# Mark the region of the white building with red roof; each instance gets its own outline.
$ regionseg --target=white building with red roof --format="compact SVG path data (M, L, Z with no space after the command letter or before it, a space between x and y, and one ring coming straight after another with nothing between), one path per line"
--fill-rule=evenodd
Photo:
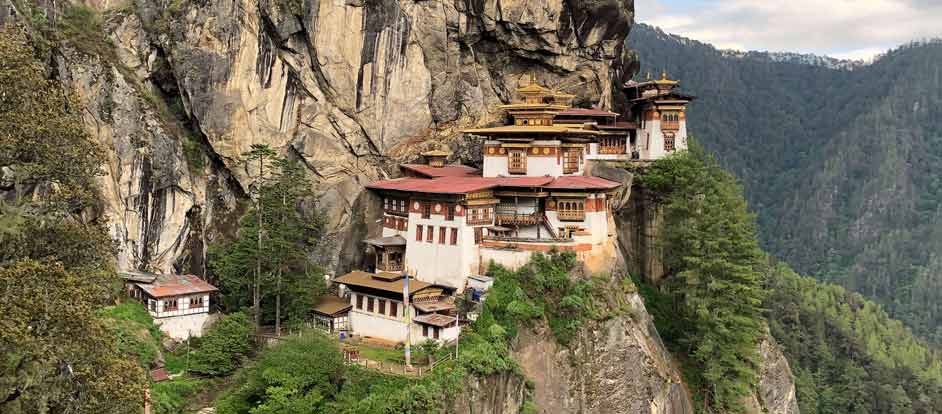
M210 322L210 301L212 294L218 291L216 287L193 275L153 274L138 272L127 272L120 275L126 280L129 295L143 303L160 329L173 339L181 340L191 337L200 337Z

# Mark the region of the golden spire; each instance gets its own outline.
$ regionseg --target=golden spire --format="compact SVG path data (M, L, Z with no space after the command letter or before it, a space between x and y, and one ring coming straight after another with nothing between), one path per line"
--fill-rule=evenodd
M661 74L661 80L668 80L668 74L666 70L667 69L664 69Z
M535 73L531 72L530 71L529 78L530 84L537 84L537 79Z
M652 75L650 71L650 70L646 72L646 76L645 80L650 81L652 79Z

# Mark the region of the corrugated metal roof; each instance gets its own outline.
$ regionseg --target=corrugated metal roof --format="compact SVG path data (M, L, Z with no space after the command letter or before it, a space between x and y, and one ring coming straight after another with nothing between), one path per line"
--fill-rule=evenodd
M564 176L556 179L548 185L544 186L544 188L553 190L568 189L613 189L619 187L621 184L601 178L596 177L576 176Z
M569 108L569 109L559 112L558 115L571 116L617 116L618 114L614 112L601 110L597 109L583 108Z
M406 239L399 235L392 236L372 239L367 239L363 242L374 246L384 247L399 246L406 246Z
M411 171L424 176L432 178L451 176L473 176L479 173L480 170L469 166L459 165L449 165L441 167L434 167L423 164L401 164L400 168Z
M322 298L314 307L314 312L329 316L335 316L349 311L352 307L349 300L334 296L327 296Z
M412 320L416 322L429 325L439 327L446 327L455 325L456 318L451 316L433 313L415 316Z
M217 291L217 288L196 276L192 275L175 275L163 274L157 276L153 283L137 283L136 285L149 295L155 298L178 296L199 293L205 293Z
M403 292L404 278L392 281L384 280L375 277L372 273L360 271L354 271L336 278L335 282L354 287L363 287L401 294ZM410 278L409 284L410 294L431 286L431 284Z

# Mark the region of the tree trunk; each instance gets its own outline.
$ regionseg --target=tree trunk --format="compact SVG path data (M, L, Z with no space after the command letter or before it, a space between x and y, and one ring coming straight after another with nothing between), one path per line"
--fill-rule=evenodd
M253 313L256 333L260 328L260 295L261 267L262 245L263 221L263 216L261 198L261 182L263 175L264 162L263 157L259 157L259 179L256 184L256 189L257 193L256 197L257 227L257 240L256 263L253 291Z

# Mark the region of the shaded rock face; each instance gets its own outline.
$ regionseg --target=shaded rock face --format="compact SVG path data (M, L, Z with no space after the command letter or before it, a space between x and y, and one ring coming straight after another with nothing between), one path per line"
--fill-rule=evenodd
M757 395L761 408L761 413L772 414L799 414L799 407L796 394L794 377L790 369L789 364L780 347L771 335L767 335L758 347L762 361L760 372L760 380Z
M623 299L624 314L599 322L588 323L569 348L558 346L548 329L522 332L514 356L523 368L524 373L534 384L533 398L541 413L623 413L690 414L694 412L689 394L683 385L680 373L674 366L670 355L662 343L640 297L632 292Z
M462 393L455 398L454 407L448 412L456 414L519 414L529 394L524 378L515 373L500 373L484 377L470 376L462 389Z
M633 22L633 0L560 0L540 2L501 0L406 1L364 0L208 0L197 2L130 0L115 2L86 2L106 12L109 37L117 47L117 61L64 54L58 66L92 111L86 123L110 152L109 172L102 182L114 235L122 247L121 267L169 270L175 265L198 273L205 244L232 230L253 173L238 160L254 144L268 144L286 156L303 161L317 185L317 209L327 220L326 236L315 254L329 268L341 272L359 264L363 249L346 241L380 231L372 214L357 210L366 205L363 186L371 180L398 175L397 163L416 160L420 151L443 144L474 163L458 129L501 121L493 106L508 102L520 79L531 72L548 85L578 95L577 103L612 109L614 86L637 65L622 45Z

